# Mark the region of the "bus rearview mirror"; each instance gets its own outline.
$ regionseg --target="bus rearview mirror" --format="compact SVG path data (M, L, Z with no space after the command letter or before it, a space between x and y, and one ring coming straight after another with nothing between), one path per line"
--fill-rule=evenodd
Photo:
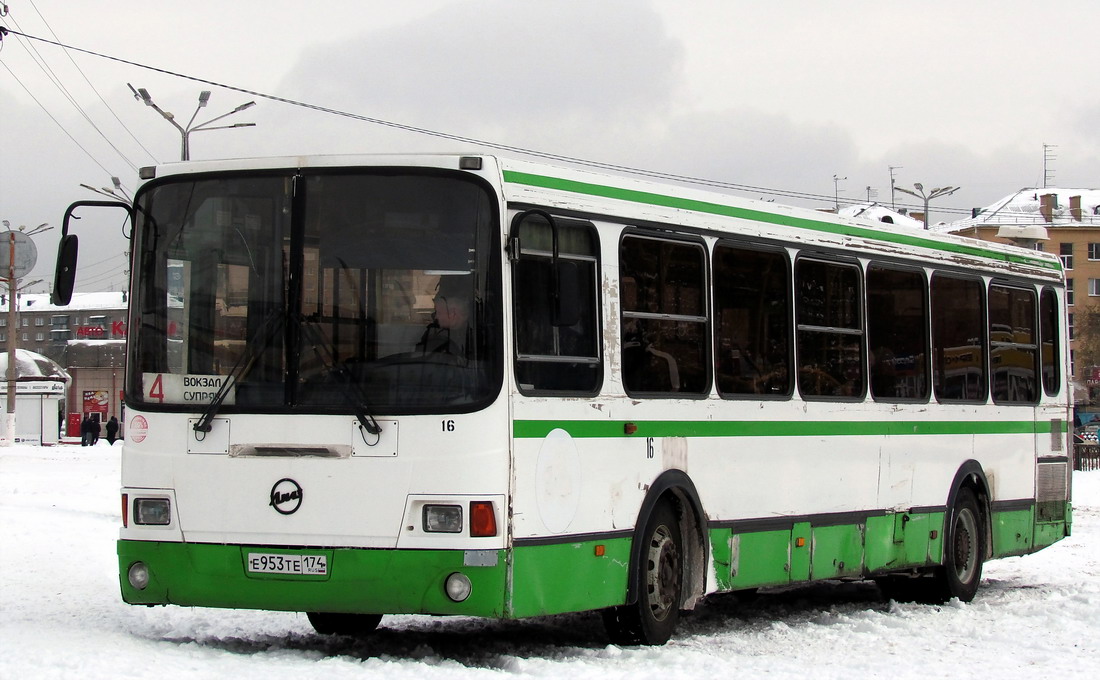
M74 234L66 234L59 241L57 260L54 279L54 283L51 295L51 304L58 306L63 306L70 303L75 283L75 278L78 255L78 237Z

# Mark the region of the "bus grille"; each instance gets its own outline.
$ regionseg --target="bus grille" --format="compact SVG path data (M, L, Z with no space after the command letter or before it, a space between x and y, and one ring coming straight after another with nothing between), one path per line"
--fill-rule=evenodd
M1067 463L1039 463L1038 468L1036 501L1037 520L1043 522L1052 522L1065 521L1065 502L1067 498Z

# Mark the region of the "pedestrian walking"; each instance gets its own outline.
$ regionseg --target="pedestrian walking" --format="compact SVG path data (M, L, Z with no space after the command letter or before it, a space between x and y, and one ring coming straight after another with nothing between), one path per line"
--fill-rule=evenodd
M119 428L119 423L116 417L112 415L105 426L106 432L106 437L110 445L112 446L117 437Z

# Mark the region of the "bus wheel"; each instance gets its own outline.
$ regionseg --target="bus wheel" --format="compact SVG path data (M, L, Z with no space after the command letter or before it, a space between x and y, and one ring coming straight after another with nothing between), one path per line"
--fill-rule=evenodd
M325 635L341 635L358 637L366 635L374 631L380 623L382 615L374 614L356 614L338 613L308 612L307 617L316 632Z
M972 490L968 488L961 488L958 493L950 514L945 540L943 565L936 568L933 575L933 600L944 602L956 597L963 602L969 602L974 598L980 582L985 551L985 537L978 502Z
M661 645L669 640L678 622L683 583L684 556L679 523L669 502L661 502L656 506L647 523L644 534L645 545L638 565L638 597L635 603L607 609L602 612L605 627L612 642L621 645Z

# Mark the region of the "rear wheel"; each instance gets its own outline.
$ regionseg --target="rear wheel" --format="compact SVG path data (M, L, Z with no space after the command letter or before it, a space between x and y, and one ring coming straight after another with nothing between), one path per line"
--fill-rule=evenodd
M954 504L950 510L946 527L943 564L935 568L931 574L920 577L901 576L897 575L880 577L876 581L884 597L901 602L915 602L929 604L941 604L955 598L967 603L973 599L979 586L986 549L986 541L980 509L976 496L970 488L961 488L958 493Z
M341 635L358 637L366 635L374 631L380 623L382 615L374 614L354 614L342 613L308 612L307 616L311 624L317 633L328 635Z
M943 565L936 568L933 577L934 586L933 593L936 600L945 602L955 597L966 603L973 599L979 586L986 549L984 532L977 498L970 488L961 488L958 493L951 511L945 539Z
M661 502L656 506L647 523L643 537L645 543L637 565L638 597L635 603L607 609L602 612L605 627L612 642L621 645L661 645L669 640L678 622L683 585L683 568L684 562L681 533L675 513L668 502Z

